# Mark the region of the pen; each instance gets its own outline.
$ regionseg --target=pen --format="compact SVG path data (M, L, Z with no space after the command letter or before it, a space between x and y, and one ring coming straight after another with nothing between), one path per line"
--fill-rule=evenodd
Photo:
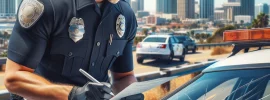
M85 71L82 69L78 70L86 77L92 81L96 83L103 84L101 83L89 74ZM110 95L114 96L114 95L111 91Z

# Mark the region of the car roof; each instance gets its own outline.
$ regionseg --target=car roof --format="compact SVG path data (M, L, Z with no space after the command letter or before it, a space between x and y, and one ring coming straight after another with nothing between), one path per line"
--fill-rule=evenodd
M164 34L166 35L163 34L161 35L150 35L146 37L167 37L165 38L169 37L172 37L172 35L168 35Z
M250 69L266 68L270 68L270 49L264 49L266 50L261 50L247 53L243 54L241 54L234 56L231 57L220 61L210 66L203 71L204 72L214 72L218 71L233 70Z

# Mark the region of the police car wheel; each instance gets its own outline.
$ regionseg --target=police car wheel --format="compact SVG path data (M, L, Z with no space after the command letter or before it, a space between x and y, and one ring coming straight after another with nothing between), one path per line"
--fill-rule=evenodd
M167 60L168 65L169 64L173 61L174 55L174 53L172 51L168 59Z
M139 58L137 58L137 62L140 64L142 64L144 60L145 59Z
M192 51L192 53L196 53L196 46Z
M185 49L181 57L179 58L180 62L184 62L185 60L186 51Z

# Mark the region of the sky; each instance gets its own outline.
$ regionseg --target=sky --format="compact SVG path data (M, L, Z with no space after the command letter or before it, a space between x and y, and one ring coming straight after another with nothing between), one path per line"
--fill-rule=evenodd
M156 0L144 0L145 2L145 9L146 11L155 12L156 8ZM224 2L227 2L227 0L215 0L215 7L221 7ZM263 3L268 3L270 6L270 0L255 0L256 2L256 4ZM195 1L200 1L198 0L197 0Z

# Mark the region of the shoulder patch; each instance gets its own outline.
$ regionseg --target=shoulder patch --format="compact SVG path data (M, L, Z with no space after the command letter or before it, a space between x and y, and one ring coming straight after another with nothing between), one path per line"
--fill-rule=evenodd
M43 13L44 11L44 5L38 0L23 0L19 9L18 18L19 21L21 26L25 28L29 28L35 24Z

